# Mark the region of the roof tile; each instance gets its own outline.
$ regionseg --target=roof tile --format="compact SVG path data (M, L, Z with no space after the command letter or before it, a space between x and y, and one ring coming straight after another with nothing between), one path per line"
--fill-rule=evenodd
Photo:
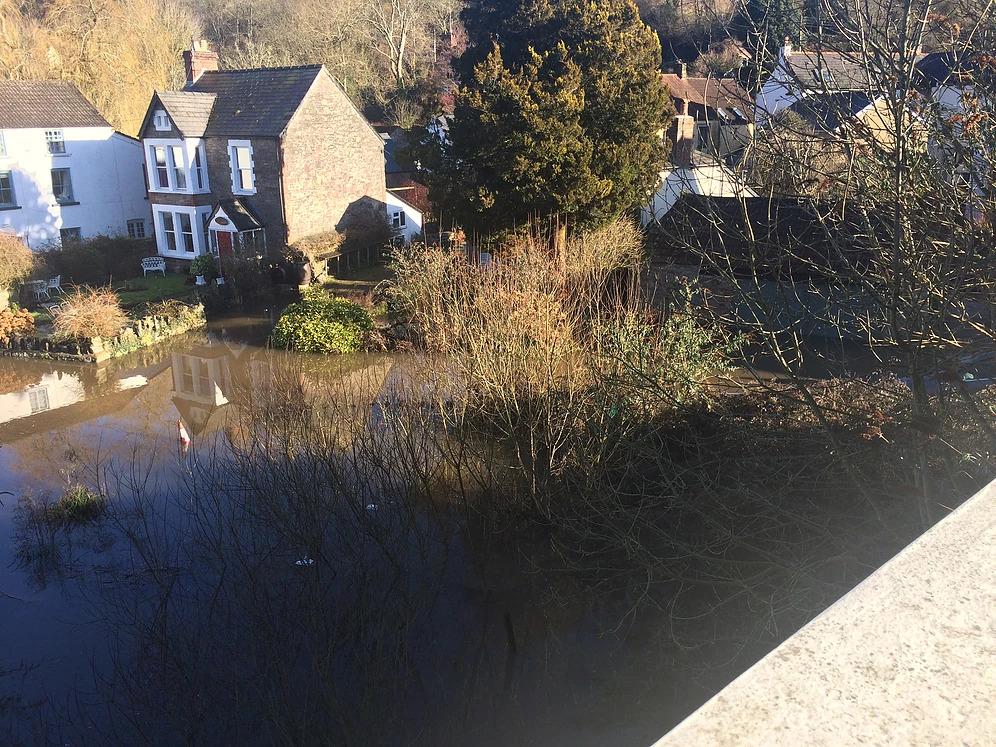
M111 127L107 121L73 84L65 81L31 80L0 81L0 129L84 127Z

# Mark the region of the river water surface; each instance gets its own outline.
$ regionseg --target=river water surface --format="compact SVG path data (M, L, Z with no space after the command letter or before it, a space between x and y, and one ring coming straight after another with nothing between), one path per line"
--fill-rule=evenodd
M666 605L635 613L631 589L594 594L500 537L481 546L467 539L488 529L470 526L460 511L427 507L406 497L411 479L400 480L374 453L378 439L398 438L396 430L360 443L336 443L333 461L278 463L255 440L260 432L234 421L235 405L252 406L268 376L297 359L264 349L269 319L232 319L212 323L209 329L98 367L0 358L0 742L7 744L649 744L805 621L806 613L779 627L767 612L728 640L719 625L707 644L676 635ZM347 360L307 361L311 378L337 380L340 394L360 385L388 393L404 362L392 356L359 356ZM38 520L38 509L75 484L90 484L111 497L107 515L85 526L52 526ZM379 428L376 404L360 397L359 418ZM360 485L350 467L359 462L384 474ZM307 405L309 386L301 376L299 398ZM241 445L239 460L229 454L232 442Z

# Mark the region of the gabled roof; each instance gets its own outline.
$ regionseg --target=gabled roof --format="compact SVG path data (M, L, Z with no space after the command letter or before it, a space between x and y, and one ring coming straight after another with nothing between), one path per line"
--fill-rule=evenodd
M107 121L73 84L63 81L0 81L0 129L33 128L111 127Z
M177 92L156 92L156 96L170 117L177 129L187 137L199 137L203 136L207 128L216 97L214 93L202 93L187 91Z
M320 64L303 66L238 70L206 71L196 81L185 89L186 93L213 94L215 98L204 133L208 136L276 137L282 134L323 68Z
M830 133L836 132L845 122L849 121L872 104L872 98L862 91L846 91L848 92L828 93L802 98L791 105L790 109L800 115L807 124L820 131Z
M220 209L225 215L238 232L258 229L264 226L251 210L240 200L236 198L219 200L218 205L210 215L209 222L214 220Z

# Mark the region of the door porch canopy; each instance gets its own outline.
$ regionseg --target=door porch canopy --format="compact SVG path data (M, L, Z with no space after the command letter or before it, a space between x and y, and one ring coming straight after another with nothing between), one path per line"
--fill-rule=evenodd
M210 251L215 255L231 253L247 256L263 257L266 253L266 238L263 224L241 200L237 199L221 199L209 216L207 225Z

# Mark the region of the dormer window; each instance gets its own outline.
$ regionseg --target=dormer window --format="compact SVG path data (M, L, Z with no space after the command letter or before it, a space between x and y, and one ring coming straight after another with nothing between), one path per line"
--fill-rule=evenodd
M154 126L157 131L167 131L171 130L169 117L164 110L156 110L154 117Z
M256 194L252 147L250 141L237 141L231 140L229 144L229 150L232 178L232 188L234 194Z
M63 131L61 129L57 130L45 130L45 136L48 152L54 155L60 155L66 153Z

